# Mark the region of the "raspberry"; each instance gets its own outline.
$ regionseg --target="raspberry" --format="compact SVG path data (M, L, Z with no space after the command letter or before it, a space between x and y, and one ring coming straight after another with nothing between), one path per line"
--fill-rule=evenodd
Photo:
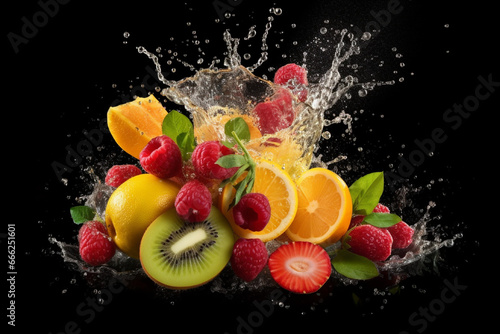
M290 63L281 67L276 71L274 79L274 83L281 85L285 85L296 94L298 98L302 103L306 100L308 92L302 87L308 85L307 75L307 71L302 67L294 63Z
M412 243L413 239L414 230L409 225L402 221L392 226L387 228L393 239L392 249L403 249L408 247Z
M373 212L380 213L390 213L390 211L388 207L380 203L379 202L373 210Z
M83 224L79 231L78 237L79 243L79 252L82 259L89 265L96 266L107 263L113 256L116 248L109 236L106 228L104 224L98 221L90 221Z
M392 248L393 238L387 229L379 228L369 224L365 225L361 225L354 228L348 235L352 238L348 241L351 251L357 254L365 257L373 261L384 261L390 256Z
M262 231L269 221L271 213L271 210L268 198L264 194L258 193L250 193L241 197L240 201L233 207L233 217L236 224L245 229L248 229L252 231Z
M256 278L265 266L267 263L268 257L268 253L266 248L264 242L259 239L247 239L241 238L236 241L233 247L232 256L230 261L232 269L236 275L245 281L249 282Z
M149 173L160 178L169 178L177 175L181 172L182 166L182 158L180 150L176 143L172 139L165 135L163 135L152 138L140 153L140 163L144 170Z
M271 100L259 103L255 107L253 111L259 120L259 129L263 135L268 134L272 134L288 127L292 124L295 117L292 102L292 94L286 89L281 89L275 94Z
M238 170L238 167L230 168L225 168L216 164L216 161L223 156L234 153L233 151L217 141L206 141L196 146L191 157L195 172L199 177L213 179L221 179L221 180L229 178Z
M130 178L137 175L142 174L142 172L139 168L134 165L114 165L109 169L105 178L105 183L110 186L117 187Z
M212 204L212 197L210 192L204 184L197 180L192 180L182 186L176 197L174 205L179 216L189 222L201 222L205 220L210 213Z
M349 229L350 229L361 224L361 223L365 217L364 215L356 215L351 218L351 223L349 225Z

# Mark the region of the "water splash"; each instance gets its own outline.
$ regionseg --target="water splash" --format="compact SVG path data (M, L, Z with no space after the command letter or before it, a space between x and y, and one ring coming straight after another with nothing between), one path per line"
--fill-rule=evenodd
M137 48L138 52L147 56L154 62L159 80L167 86L160 93L176 104L183 105L193 120L195 129L211 128L210 140L216 139L225 140L223 131L216 116L234 115L243 115L252 116L252 111L258 103L272 99L282 87L252 73L268 59L268 48L267 40L274 18L269 16L262 37L261 54L256 63L248 67L242 66L242 58L238 52L241 40L232 36L228 28L223 34L227 49L224 61L224 68L220 69L214 66L197 70L194 76L177 81L167 80L162 73L162 66L157 56L142 46ZM361 82L354 74L342 75L341 70L351 57L359 55L361 50L360 41L368 41L371 37L369 33L365 33L358 39L346 29L331 32L337 40L329 69L316 80L310 82L308 86L297 84L288 88L294 93L307 91L307 98L303 103L294 98L293 105L295 117L292 125L271 136L287 144L287 151L292 152L282 159L272 158L289 172L293 178L309 168L312 161L319 160L312 155L321 138L332 138L331 133L323 133L323 126L341 123L347 125L347 133L351 131L353 118L343 110L338 116L325 116L342 97L350 98L350 91L357 88L359 96L366 96L368 92L378 86L395 84L394 81L379 81ZM249 146L256 147L255 154L262 154L262 147L269 143L270 136L263 136ZM255 38L257 29L253 25L244 40ZM201 142L208 139L200 135L196 141ZM335 162L331 159L330 164Z

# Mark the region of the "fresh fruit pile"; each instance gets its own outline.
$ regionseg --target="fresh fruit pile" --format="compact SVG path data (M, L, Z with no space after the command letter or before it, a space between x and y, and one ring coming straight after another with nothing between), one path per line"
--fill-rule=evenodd
M110 168L105 179L106 185L115 188L107 203L104 220L91 207L75 206L70 210L74 223L82 224L78 237L81 259L91 266L105 265L117 250L140 261L144 272L157 284L174 289L193 288L209 282L229 264L237 277L245 281L253 281L267 265L272 278L283 288L296 293L313 293L323 286L334 270L347 277L355 279L370 279L379 275L377 263L388 259L394 249L406 249L413 241L413 229L379 202L383 191L383 173L372 173L362 177L348 187L339 175L325 168L311 168L294 178L279 164L249 152L251 139L265 137L264 147L273 147L274 158L289 153L294 138L274 138L275 133L290 126L296 117L291 100L303 101L307 99L307 71L296 64L288 64L277 70L274 81L280 87L273 97L256 105L250 115L216 116L225 125L223 138L210 135L215 132L207 127L195 129L189 118L176 111L167 112L153 95L108 109L108 124L111 134L120 147L138 160L138 165L117 165ZM276 239L280 246L270 254L265 244Z

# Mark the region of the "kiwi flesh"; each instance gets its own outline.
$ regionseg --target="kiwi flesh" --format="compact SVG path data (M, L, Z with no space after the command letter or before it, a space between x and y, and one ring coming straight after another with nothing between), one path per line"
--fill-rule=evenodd
M185 222L179 217L174 208L168 210L152 222L142 237L140 248L140 259L143 269L150 278L160 285L174 289L184 289L193 288L205 284L217 276L227 264L230 259L234 242L234 235L229 223L224 216L216 207L212 206L211 212L205 221L197 223Z

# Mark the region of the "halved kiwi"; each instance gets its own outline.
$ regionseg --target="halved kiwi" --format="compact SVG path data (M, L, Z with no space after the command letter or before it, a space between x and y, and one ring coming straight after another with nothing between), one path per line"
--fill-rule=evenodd
M143 269L150 278L160 285L175 289L184 289L196 287L205 284L218 275L230 260L234 239L233 232L228 221L216 207L212 206L211 212L205 221L197 223L184 222L177 214L175 208L169 209L150 224L142 238L140 248L140 259Z

